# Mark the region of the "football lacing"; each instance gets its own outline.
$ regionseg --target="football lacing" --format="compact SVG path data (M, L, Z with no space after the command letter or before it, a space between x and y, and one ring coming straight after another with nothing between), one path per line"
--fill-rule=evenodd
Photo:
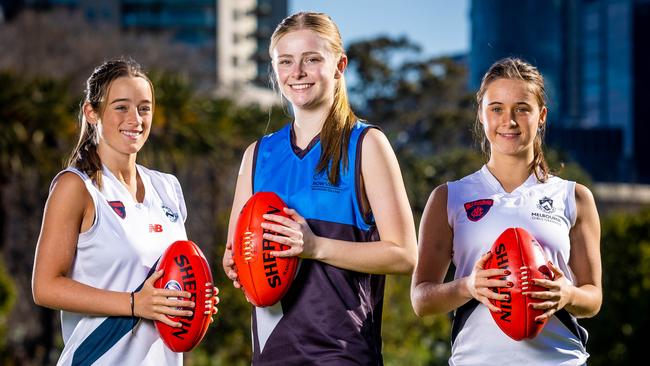
M254 258L253 245L253 233L249 231L245 231L243 235L243 253L245 261L250 261Z
M524 291L528 290L529 286L528 278L529 276L529 270L526 266L522 266L521 268L520 266L520 277L522 290Z

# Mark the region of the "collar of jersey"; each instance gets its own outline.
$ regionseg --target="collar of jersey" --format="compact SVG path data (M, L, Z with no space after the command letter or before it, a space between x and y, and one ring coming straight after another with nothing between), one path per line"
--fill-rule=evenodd
M483 165L480 171L481 176L485 179L495 192L505 194L516 194L519 192L524 191L529 187L534 185L537 183L537 179L533 173L520 185L511 192L507 192L500 183L489 170L486 165Z
M117 179L107 166L102 164L103 168L102 172L105 177L113 181L115 185L119 187L125 197L129 197L129 201L134 205L141 204L148 207L149 201L149 191L151 186L149 178L143 171L140 165L136 164L136 169L142 180L145 192L143 202L138 202L133 198L131 194L124 185L124 184Z
M295 143L296 139L295 132L293 126L291 122L289 130L289 140L292 150L298 159L302 159L313 150L316 145L320 142L320 133L313 137L312 139L305 149L302 149Z

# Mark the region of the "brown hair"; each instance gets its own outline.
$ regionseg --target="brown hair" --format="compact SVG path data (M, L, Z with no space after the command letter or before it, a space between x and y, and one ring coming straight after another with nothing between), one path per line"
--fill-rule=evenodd
M96 124L89 123L86 119L84 112L84 106L87 102L101 118L106 106L105 101L113 81L121 77L141 77L147 81L151 88L154 106L155 102L153 85L138 63L130 59L117 59L108 61L95 68L91 76L87 79L84 99L81 101L79 114L80 130L79 141L68 158L67 166L76 168L88 175L97 186L101 188L102 184L102 163L97 151L99 136Z
M334 185L338 184L341 161L344 169L347 169L348 163L347 154L349 137L353 127L358 118L352 110L348 98L344 77L342 74L335 86L333 103L320 134L320 138L322 146L321 155L316 170L320 172L326 171L330 182ZM305 29L314 31L322 38L328 42L330 50L337 58L344 54L343 43L337 26L329 16L323 13L307 12L298 12L284 19L277 27L271 37L269 52L272 58L272 51L283 36L290 32Z
M536 67L521 59L517 58L505 58L495 62L485 74L482 79L481 84L476 96L479 113L481 108L484 95L490 83L498 79L513 79L525 81L528 84L530 92L536 97L540 110L547 105L544 81L543 77ZM546 123L542 123L539 127L533 143L534 153L534 157L529 169L530 173L534 173L539 182L545 182L548 180L549 168L544 155L543 148L543 140L546 128ZM475 136L480 140L481 148L485 155L489 158L490 154L489 143L483 129L477 113L477 117L474 127Z

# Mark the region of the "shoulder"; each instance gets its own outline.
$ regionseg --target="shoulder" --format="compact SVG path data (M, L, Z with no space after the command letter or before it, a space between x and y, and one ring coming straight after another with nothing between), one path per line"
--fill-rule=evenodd
M448 183L443 183L435 188L430 194L428 199L427 206L431 206L440 209L444 208L446 210L447 203L448 197Z
M386 135L379 129L371 126L363 130L363 135L362 137L364 153L366 150L370 151L374 151L383 150L387 148L392 151L392 149L389 141Z
M581 184L577 183L575 185L575 193L576 205L580 206L589 205L595 205L595 199L591 191L587 187Z
M66 206L66 208L77 207L85 207L88 202L92 199L84 181L80 175L72 171L65 171L58 174L53 181L50 190L50 194L49 198L50 204Z
M259 146L259 141L255 141L249 145L248 146L244 151L244 155L242 159L242 162L247 161L252 161L258 146Z
M72 193L76 192L83 193L87 191L84 181L82 177L78 172L67 170L60 173L53 179L51 187L49 192L65 192Z
M161 172L156 170L150 169L141 165L139 165L143 173L150 177L158 180L162 180L170 183L173 185L179 185L179 181L177 177L174 175L169 173Z
M260 137L257 141L265 141L270 139L281 138L282 138L290 134L291 132L292 123L290 122L289 122L279 129L275 131L266 134Z

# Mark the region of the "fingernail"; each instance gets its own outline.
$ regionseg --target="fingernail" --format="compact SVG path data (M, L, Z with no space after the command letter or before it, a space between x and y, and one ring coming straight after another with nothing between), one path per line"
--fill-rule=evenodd
M513 287L514 285L514 283L509 281L507 283L508 288L509 287Z
M195 307L195 303L193 302L192 301L190 307L194 308Z
M489 251L485 253L486 255L491 253L491 251Z
M510 296L508 295L506 295L504 296L505 300L509 300L510 298Z
M509 275L512 273L508 270L505 270L504 273L505 275Z

